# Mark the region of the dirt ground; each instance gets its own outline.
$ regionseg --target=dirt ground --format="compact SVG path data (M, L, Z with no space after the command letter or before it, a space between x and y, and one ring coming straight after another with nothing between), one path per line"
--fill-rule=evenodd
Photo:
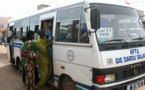
M0 90L24 90L24 86L21 80L21 73L17 70L16 69L16 68L11 65L8 60L7 56L6 52L7 54L6 48L4 46L0 45Z

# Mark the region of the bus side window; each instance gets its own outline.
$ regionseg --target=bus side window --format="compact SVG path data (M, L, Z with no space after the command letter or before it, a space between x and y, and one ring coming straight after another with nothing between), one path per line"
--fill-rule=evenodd
M73 42L78 43L78 39L79 33L78 35L80 28L80 24L79 19L80 21L80 15L81 7L78 7L74 8L63 10L59 12L58 13L57 19L56 30L56 41L67 42Z
M37 40L38 38L38 34L37 33L39 26L40 25L33 25L31 26L30 27L30 31L34 31L34 40Z
M79 22L81 22L80 33L79 42L82 43L89 43L88 31L86 23L85 14L83 8L82 9L81 21Z
M14 32L16 33L15 38L16 39L21 39L21 30L20 32L21 21L16 21L14 27Z
M57 27L58 25L57 30L57 32L60 32L58 33L57 34L57 40L65 42L78 42L78 34L79 26L78 28L79 22L78 20L73 20L75 21L67 21L59 23L58 23Z
M23 27L22 29L23 33L22 31L22 37L26 37L27 28L25 27Z
M16 32L15 37L15 39L20 39L20 32L18 27L16 28L14 28L14 32Z
M30 26L30 31L35 31L35 26Z
M34 32L35 32L34 36L34 40L37 40L39 36L37 33L38 29L39 29L39 25L35 25L35 27Z

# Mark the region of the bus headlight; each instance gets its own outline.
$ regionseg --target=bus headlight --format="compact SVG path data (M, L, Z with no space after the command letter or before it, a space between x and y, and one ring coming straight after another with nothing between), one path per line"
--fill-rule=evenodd
M105 75L105 83L107 83L115 81L115 74L107 74L109 75Z

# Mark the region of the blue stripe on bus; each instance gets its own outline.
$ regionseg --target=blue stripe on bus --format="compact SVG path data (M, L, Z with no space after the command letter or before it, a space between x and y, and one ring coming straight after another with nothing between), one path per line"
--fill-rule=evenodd
M15 48L17 48L21 49L21 46L19 45L14 45Z
M13 43L13 45L24 45L21 43Z
M84 88L91 89L91 86L86 85L75 81L75 85L76 83L79 87L80 86Z
M13 43L13 45L24 45L21 43ZM9 43L8 43L5 45L9 46Z
M24 44L17 43L13 43L13 46L16 48L22 48L20 47ZM7 43L6 46L9 46L11 44ZM17 44L17 45L16 46L16 44Z
M83 88L79 87L77 87L77 90L85 90Z
M81 86L77 88L79 88L82 87L87 89L91 89L91 86L86 85L78 82L76 81L74 81L76 85ZM55 82L58 82L58 79L55 79L58 78L59 78L59 76L55 74L54 73L54 77L57 77L54 79ZM82 88L78 90L84 90Z

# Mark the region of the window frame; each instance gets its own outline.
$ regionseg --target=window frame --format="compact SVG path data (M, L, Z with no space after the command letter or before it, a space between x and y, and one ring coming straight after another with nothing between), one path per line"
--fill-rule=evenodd
M21 40L21 27L22 23L21 20L17 20L19 21L15 21L14 27L13 30L16 31L16 35L14 36L14 40ZM17 36L17 34L18 34L18 35ZM18 36L20 37L17 37Z
M55 33L55 37L54 44L58 45L62 45L75 46L81 46L90 47L91 46L90 42L90 38L88 33L89 42L87 43L80 43L80 31L81 25L81 21L82 17L81 19L82 15L82 12L84 8L84 6L75 6L77 7L73 7L65 9L64 9L57 12L56 20ZM57 34L57 23L59 23L67 21L76 21L74 20L79 20L79 24L78 37L78 42L68 42L58 41L56 40ZM77 8L80 7L80 15L79 19L71 19L65 20L57 21L58 15L59 12L62 11L74 8ZM86 16L85 11L84 14ZM87 23L86 21L86 25L87 27ZM84 18L86 19L86 17Z

